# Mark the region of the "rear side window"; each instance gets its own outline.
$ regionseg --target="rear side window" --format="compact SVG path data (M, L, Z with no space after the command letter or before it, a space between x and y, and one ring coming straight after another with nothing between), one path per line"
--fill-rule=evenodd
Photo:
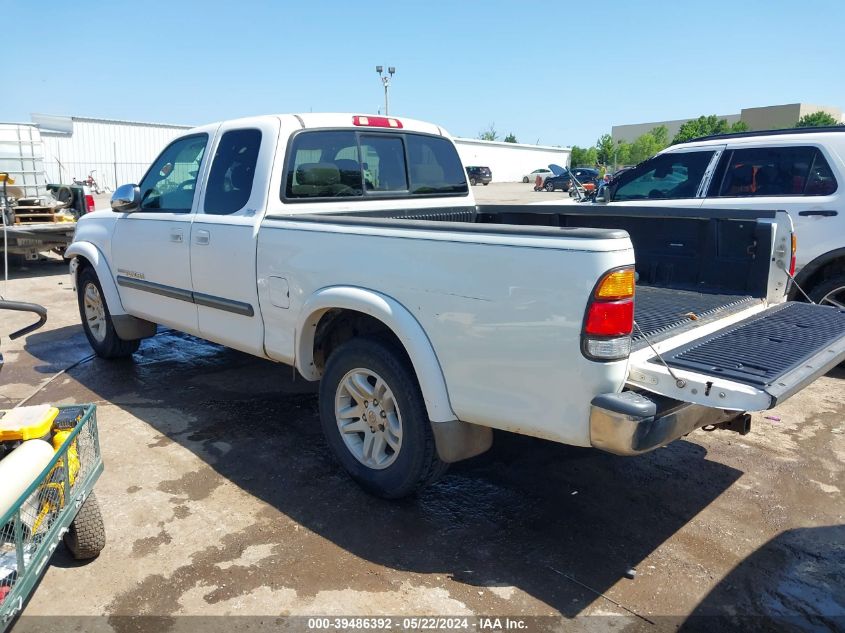
M468 191L465 173L461 166L460 160L454 147L447 139L414 135L406 135L411 184L411 194L460 194Z
M695 197L706 169L713 157L714 151L694 151L662 154L653 158L620 177L621 183L616 189L613 195L613 201L634 200L673 199L691 198Z
M761 147L757 148L732 150L723 160L726 166L716 195L723 197L796 196L829 195L837 189L837 184L829 165L819 150L814 147Z
M391 197L410 197L427 194L442 195L467 193L466 177L454 146L446 139L416 134L383 134L348 131L321 130L298 133L292 142L288 157L284 196L288 199L382 196L387 194Z
M222 135L216 151L209 174L203 209L205 214L226 215L235 213L245 207L251 196L256 164L261 141L261 131L254 129L229 130Z

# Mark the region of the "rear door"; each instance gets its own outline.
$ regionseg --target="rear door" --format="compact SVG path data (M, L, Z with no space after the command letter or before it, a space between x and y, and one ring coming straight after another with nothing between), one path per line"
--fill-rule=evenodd
M214 141L207 180L190 232L190 266L194 301L197 305L199 334L203 337L252 354L264 355L264 330L258 307L256 268L257 233L269 193L269 182L280 125L279 119L260 118L252 121L242 120L221 125Z
M785 302L769 308L752 308L736 315L634 353L631 357L628 382L632 386L682 401L728 410L759 411L772 408L845 360L845 311L834 307L797 302Z
M708 190L706 204L707 208L782 209L790 213L798 240L798 268L825 253L841 248L844 217L843 197L835 171L837 162L823 146L797 142L789 144L758 146L738 145L726 148Z
M724 145L709 145L662 153L655 156L622 175L613 187L611 205L642 205L698 208L702 205L708 184L724 149Z

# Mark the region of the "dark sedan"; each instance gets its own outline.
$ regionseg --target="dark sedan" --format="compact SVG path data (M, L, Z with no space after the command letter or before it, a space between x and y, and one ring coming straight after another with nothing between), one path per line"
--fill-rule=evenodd
M569 191L572 184L572 175L582 184L596 180L599 175L598 170L590 168L575 168L560 175L547 177L544 183L543 190L551 192L556 190Z

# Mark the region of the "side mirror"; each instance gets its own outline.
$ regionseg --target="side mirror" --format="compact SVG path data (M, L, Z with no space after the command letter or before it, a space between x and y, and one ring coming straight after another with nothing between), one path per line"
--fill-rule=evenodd
M140 208L140 190L138 185L132 184L126 184L118 187L111 197L111 207L113 211L123 213L130 213L136 211Z

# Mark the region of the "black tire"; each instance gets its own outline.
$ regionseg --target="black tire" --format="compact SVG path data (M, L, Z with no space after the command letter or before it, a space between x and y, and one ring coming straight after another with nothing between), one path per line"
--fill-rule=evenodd
M470 184L473 186L477 185L476 184L476 180L473 176L471 179L470 177Z
M485 186L486 186L490 183L488 182L483 182L482 184Z
M529 178L528 177L524 177L523 179L523 183L527 183L529 182Z
M808 292L809 297L816 303L820 302L830 293L838 289L845 289L845 272L840 271L825 279L811 288ZM841 303L842 298L845 297L845 290L838 300ZM796 298L804 298L799 292Z
M554 192L555 188L554 184L552 183L547 183L546 185L545 183L544 189L548 192Z
M86 560L96 558L105 546L106 540L104 523L96 496L91 492L83 504L74 520L70 524L68 532L63 537L64 543L76 560Z
M138 350L141 340L125 340L120 338L115 330L111 317L99 280L93 268L85 265L78 273L77 280L77 291L79 312L84 331L91 347L97 355L103 358L110 359L129 357ZM87 287L92 284L95 286L98 294L102 301L105 324L105 334L101 341L94 335L85 314L84 297Z
M412 495L442 476L449 465L440 460L436 450L431 425L415 374L404 354L379 340L360 338L345 343L332 352L320 384L319 398L321 423L324 435L336 459L357 483L371 494L388 499L396 499ZM335 413L335 397L341 381L351 370L358 368L373 371L381 377L391 390L401 415L402 441L394 462L381 470L364 465L351 451L341 436Z

